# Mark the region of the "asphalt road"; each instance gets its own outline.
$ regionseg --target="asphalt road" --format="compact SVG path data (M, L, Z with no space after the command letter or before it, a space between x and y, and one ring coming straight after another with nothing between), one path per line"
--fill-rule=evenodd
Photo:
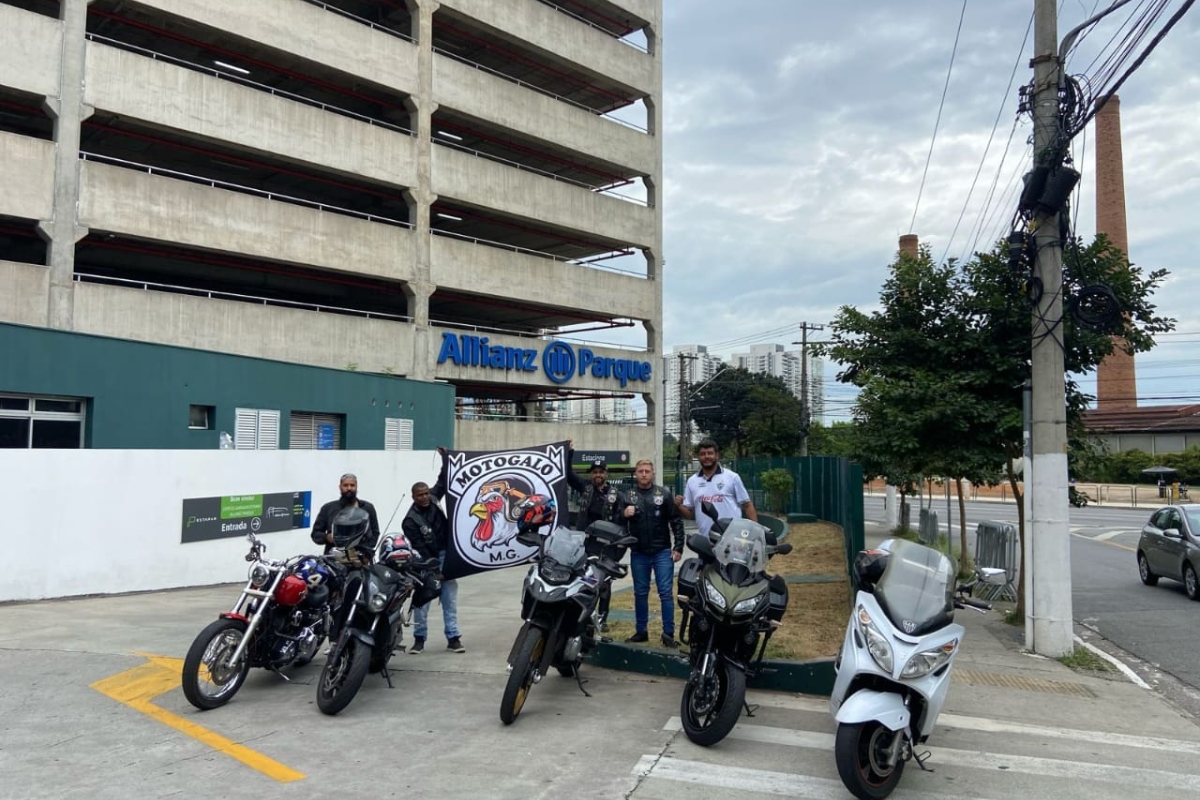
M1188 600L1180 583L1163 578L1157 587L1146 587L1140 582L1134 556L1141 528L1154 509L1090 506L1080 509L1070 508L1073 616L1081 627L1096 632L1152 684L1168 684L1173 680L1183 683L1185 691L1176 691L1177 699L1194 708L1200 708L1200 665L1196 642L1191 636L1200 605ZM1014 503L967 502L968 548L973 551L975 525L983 519L1017 523L1017 512ZM884 520L883 497L867 496L864 504L867 521ZM945 528L945 500L934 505ZM956 502L952 509L957 545L958 511Z

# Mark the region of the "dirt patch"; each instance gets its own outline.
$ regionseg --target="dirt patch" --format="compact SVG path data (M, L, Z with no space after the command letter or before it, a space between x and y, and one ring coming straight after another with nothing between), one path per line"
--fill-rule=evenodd
M766 657L771 659L802 660L835 656L840 648L850 607L850 594L842 529L838 526L827 522L791 524L786 540L794 546L791 554L771 558L770 572L788 577L832 577L833 581L789 582L789 601L782 625L773 635L767 647ZM657 646L662 632L660 604L652 588L649 600L649 646ZM634 634L634 620L610 619L609 637L618 642ZM634 603L632 588L613 593L611 610L633 611Z

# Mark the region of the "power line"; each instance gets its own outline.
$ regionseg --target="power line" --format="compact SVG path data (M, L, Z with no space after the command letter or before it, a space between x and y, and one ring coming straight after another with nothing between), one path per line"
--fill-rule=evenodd
M962 8L960 14L945 83L939 105L929 151L921 180L913 216L909 228L910 232L914 230L915 222L935 144L945 100L950 82L966 9L967 0L963 0Z

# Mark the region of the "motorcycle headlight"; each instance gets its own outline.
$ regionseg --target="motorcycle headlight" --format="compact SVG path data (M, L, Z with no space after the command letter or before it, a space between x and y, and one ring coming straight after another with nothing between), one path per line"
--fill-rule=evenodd
M558 585L570 582L572 576L572 572L570 568L562 565L550 558L546 558L539 564L539 574L549 583Z
M733 614L739 614L752 613L762 602L766 597L765 593L741 601L735 604L733 608Z
M893 669L893 653L892 648L888 640L874 623L863 605L858 607L856 617L859 631L866 643L866 647L879 667L885 672L890 674Z
M271 570L265 565L257 561L253 563L248 572L248 576L249 580L253 586L258 587L264 586L270 580L271 574Z
M378 592L371 596L368 605L369 611L376 613L380 612L384 608L387 599L384 593Z
M727 604L725 598L709 580L705 579L703 582L707 599L715 606L721 610L725 609Z
M948 662L958 647L958 639L954 639L937 648L920 652L912 656L901 672L901 678L917 678L922 677L936 670Z

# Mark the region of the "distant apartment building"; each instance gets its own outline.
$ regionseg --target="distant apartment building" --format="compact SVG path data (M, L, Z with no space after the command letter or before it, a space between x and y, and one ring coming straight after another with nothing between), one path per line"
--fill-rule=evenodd
M807 384L807 399L803 385L802 355L800 350L789 351L781 344L757 344L751 346L749 352L735 353L730 358L731 365L755 373L771 375L780 378L794 396L803 401L807 400L810 420L823 422L825 410L824 395L824 365L821 359L808 355Z
M681 382L689 386L712 379L726 364L720 357L709 354L707 346L702 345L683 345L675 348L664 357L663 372L666 382L664 394L664 433L680 439L680 402Z

